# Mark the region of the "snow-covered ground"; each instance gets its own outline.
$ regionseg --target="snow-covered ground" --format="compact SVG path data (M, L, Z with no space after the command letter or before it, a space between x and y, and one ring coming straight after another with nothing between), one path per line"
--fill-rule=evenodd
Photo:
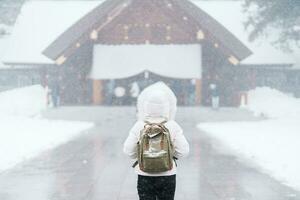
M43 87L36 85L4 92L0 93L0 120L1 124L0 129L0 171L8 169L20 162L34 157L45 151L64 143L79 135L79 133L93 126L93 123L81 122L57 121L42 119L40 116L41 111L47 109L46 102L46 93Z
M39 85L36 85L27 87L21 88L19 88L3 92L0 93L0 117L7 116L12 116L17 117L15 116L26 117L32 117L37 116L41 113L40 112L46 109L47 109L47 93L45 89L41 86Z
M297 158L300 151L300 99L293 98L278 91L268 88L259 88L249 92L249 105L243 108L251 111L256 115L262 115L268 117L268 120L253 122L234 122L212 123L202 123L198 125L198 128L204 131L214 138L221 145L216 145L218 150L222 152L234 154L239 158L252 164L260 170L271 175L286 184L300 190L300 160Z
M266 87L260 87L262 88L258 88L255 90L249 91L248 95L249 99L249 103L245 108L253 112L255 116L260 116L262 115L269 118L280 118L293 117L300 116L300 99L294 98L293 96L285 94L277 90Z

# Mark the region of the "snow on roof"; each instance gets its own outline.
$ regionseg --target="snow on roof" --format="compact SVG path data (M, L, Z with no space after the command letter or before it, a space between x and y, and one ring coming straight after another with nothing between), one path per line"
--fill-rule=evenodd
M104 1L55 1L47 0L45 1L29 1L23 6L14 28L6 55L3 60L7 63L32 64L50 64L54 63L53 61L42 54L43 50L72 25L98 5ZM230 31L255 53L241 62L244 64L298 64L300 67L300 49L293 54L285 53L277 49L264 39L252 43L248 41L248 34L243 25L247 15L243 13L241 1L222 1L212 0L210 1L192 1L198 6L218 21Z
M211 1L191 1L195 4L209 14L230 31L247 46L253 51L253 54L244 60L243 59L242 64L293 64L300 63L299 56L300 58L300 49L296 50L294 54L289 53L285 53L271 45L271 42L264 38L251 43L248 39L249 33L245 29L243 24L247 18L247 14L243 12L242 1ZM274 32L269 35L270 38L274 38L276 33Z
M201 62L202 63L201 55L202 49L201 45L196 44L184 45L122 45L117 48L113 45L104 45L98 44L94 46L93 65L90 76L93 79L114 79L130 77L141 73L147 71L166 77L188 79L197 78L201 78L202 70ZM125 67L121 67L126 63L131 68Z
M42 54L42 51L61 34L82 17L91 10L100 4L103 1L29 1L23 6L17 20L9 43L9 47L3 61L6 63L17 63L24 64L28 63L33 64L51 64L54 62Z
M6 51L8 43L8 36L2 36L4 37L0 37L0 69L5 69L9 67L3 63L2 60L3 57Z

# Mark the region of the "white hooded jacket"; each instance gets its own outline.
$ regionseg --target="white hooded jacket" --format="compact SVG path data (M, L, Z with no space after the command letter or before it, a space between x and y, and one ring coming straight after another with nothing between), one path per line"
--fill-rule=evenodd
M144 122L146 119L154 122L158 121L162 118L168 119L168 122L164 125L169 129L171 138L175 148L175 157L180 158L187 155L189 152L189 145L185 137L184 137L182 128L174 121L175 116L177 107L176 106L177 100L174 94L168 86L161 82L160 82L145 88L147 89L143 90L138 99L137 107L138 111L138 120L129 132L129 135L124 144L124 148L123 149L126 154L136 161L137 157L137 143L139 139L140 133L144 126ZM140 170L138 164L135 168L137 174L147 176L167 176L176 174L176 167L175 162L172 170L166 172L158 173L146 173Z

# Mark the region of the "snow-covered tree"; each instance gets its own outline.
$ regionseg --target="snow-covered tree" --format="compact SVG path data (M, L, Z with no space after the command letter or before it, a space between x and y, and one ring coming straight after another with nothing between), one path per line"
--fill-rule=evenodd
M13 25L15 22L16 18L19 13L21 7L25 0L0 0L0 24Z
M248 14L248 19L245 24L246 28L250 29L251 33L249 37L250 40L254 40L259 37L266 34L270 33L270 31L279 31L278 38L274 39L274 43L280 47L286 49L291 49L296 45L300 46L300 0L245 0L244 6L245 10Z

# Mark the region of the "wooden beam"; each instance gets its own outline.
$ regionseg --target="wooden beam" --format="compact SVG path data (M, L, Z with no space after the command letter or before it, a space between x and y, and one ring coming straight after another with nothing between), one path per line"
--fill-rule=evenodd
M76 45L77 49L78 48L81 46L80 42L77 42Z
M101 80L94 80L93 83L93 104L96 105L100 105L102 104L104 99L103 98L103 81Z
M228 59L230 63L234 65L238 65L240 61L234 56L230 56Z
M200 79L196 79L195 88L195 95L196 93L195 100L195 104L197 105L201 105L202 97L202 80Z
M61 65L68 59L63 55L59 57L55 62L57 65Z
M201 30L200 29L197 33L197 40L201 40L205 39L205 35L203 31Z
M98 34L97 30L93 30L90 34L90 38L93 40L97 40L98 38Z

